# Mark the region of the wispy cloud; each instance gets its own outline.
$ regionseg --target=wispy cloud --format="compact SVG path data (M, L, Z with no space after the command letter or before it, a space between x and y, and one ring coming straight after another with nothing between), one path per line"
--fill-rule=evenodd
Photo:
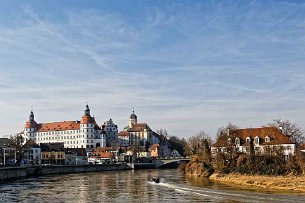
M48 6L35 4L19 5L16 17L9 22L0 22L0 91L2 98L0 105L3 114L0 118L1 134L15 133L21 130L32 105L38 122L80 119L85 102L88 101L99 123L103 122L111 117L121 128L125 126L132 107L136 109L140 121L147 122L154 128L167 128L170 133L180 136L189 136L202 129L207 131L213 136L219 126L232 122L244 127L260 126L274 118L287 118L299 123L305 129L303 115L305 92L304 86L305 68L304 56L305 38L304 4L289 4L285 2L267 2L262 1L240 2L226 2L220 1L180 3L168 1L160 5L141 2L133 11L124 12L119 9L119 5L110 9L105 7L65 7L56 12L60 17L48 12L44 13L39 8Z

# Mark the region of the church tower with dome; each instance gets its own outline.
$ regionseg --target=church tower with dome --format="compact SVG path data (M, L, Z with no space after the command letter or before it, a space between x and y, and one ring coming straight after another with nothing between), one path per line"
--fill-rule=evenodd
M159 142L158 135L153 131L151 129L147 123L138 123L137 116L133 109L132 113L129 118L128 122L128 126L127 126L122 130L124 131L119 132L118 137L120 147L121 146L144 146L153 144Z
M137 124L137 117L134 112L134 110L133 110L131 115L130 116L128 124L129 129L130 128L132 128L134 124Z

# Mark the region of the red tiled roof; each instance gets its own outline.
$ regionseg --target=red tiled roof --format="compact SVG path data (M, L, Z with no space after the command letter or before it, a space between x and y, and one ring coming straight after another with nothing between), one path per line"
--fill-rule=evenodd
M157 149L159 146L159 144L154 144L150 146L149 149L150 150Z
M133 124L132 128L131 128L127 131L132 132L140 132L144 131L144 129L150 130L149 126L145 123L136 123L138 124Z
M255 137L259 137L260 141L259 144L262 145L267 145L288 144L294 144L291 140L278 129L275 127L265 127L261 128L250 128L242 129L230 130L229 135L230 136L225 136L220 139L218 139L214 145L212 146L217 147L225 146L227 143L229 138L231 138L233 143L236 137L240 139L240 144L243 145L246 143L246 139L250 136L253 140ZM270 142L265 142L265 138L268 136L270 138Z
M109 152L100 152L94 151L96 152L92 153L92 157L95 158L110 158L110 159L114 158L114 157L113 153Z
M41 132L52 131L56 131L73 130L79 130L80 128L80 123L76 121L65 121L63 122L44 123L41 123L37 125L37 131Z
M95 120L94 117L88 116L89 115L84 115L81 120L80 123L83 124L87 124L91 123L95 124Z
M119 136L129 136L129 132L127 131L120 131L118 135Z
M27 121L25 125L25 128L36 128L37 127L37 123L34 121Z

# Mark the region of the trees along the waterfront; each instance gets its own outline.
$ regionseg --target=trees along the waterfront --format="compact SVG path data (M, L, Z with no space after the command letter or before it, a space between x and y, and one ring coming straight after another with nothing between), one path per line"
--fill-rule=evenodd
M210 163L211 161L211 139L204 131L200 131L200 132L193 136L189 138L188 137L187 143L184 149L187 155L189 155L192 159L193 162L201 162Z
M24 155L26 147L23 143L24 143L24 139L22 135L11 135L9 138L9 142L8 147L16 149L16 164L19 164L21 161Z
M229 131L232 130L238 129L238 127L234 124L230 123L225 126L219 127L217 131L216 137L216 141L221 140L227 140L227 142L223 143L222 149L216 152L213 157L213 166L216 171L223 172L231 172L229 171L237 166L237 162L239 155L240 154L236 148L234 140L235 140L235 136L234 134L230 134Z

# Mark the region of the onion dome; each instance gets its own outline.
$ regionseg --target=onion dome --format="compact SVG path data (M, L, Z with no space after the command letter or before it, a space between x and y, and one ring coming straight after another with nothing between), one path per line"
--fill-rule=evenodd
M94 117L91 117L90 113L90 109L87 103L85 110L84 111L84 115L81 120L80 123L83 124L95 123L95 121Z
M32 110L29 117L29 120L26 122L25 127L26 128L36 128L37 126L37 124L34 119L34 114Z
M134 113L134 109L133 112L130 116L130 119L137 119L137 117Z

